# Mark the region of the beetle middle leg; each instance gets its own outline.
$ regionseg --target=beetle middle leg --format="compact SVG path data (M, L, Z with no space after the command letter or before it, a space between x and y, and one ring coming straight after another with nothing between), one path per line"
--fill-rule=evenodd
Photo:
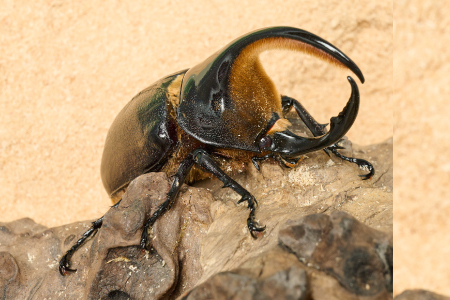
M257 202L253 195L252 195L240 185L223 172L220 168L205 150L201 149L195 149L183 161L180 165L174 177L174 180L170 189L167 195L166 201L160 205L146 223L141 238L140 247L145 250L148 238L148 230L156 221L162 215L172 206L185 179L194 163L201 167L204 170L212 174L224 183L224 187L230 187L243 197L238 202L238 204L244 201L247 201L250 212L249 216L247 220L247 225L253 238L257 238L256 233L264 231L266 227L259 227L258 223L255 220L255 213Z
M282 103L283 113L285 114L290 111L293 106L298 115L314 136L320 136L326 133L325 128L328 124L319 124L309 113L301 104L300 102L294 99L287 96L282 96ZM338 147L337 143L333 145L322 150L324 150L329 156L329 152L331 152L341 159L357 164L359 168L363 168L369 170L369 174L359 175L364 180L370 179L374 174L375 172L372 164L365 160L351 157L347 157L339 153L338 150L343 148L339 146Z

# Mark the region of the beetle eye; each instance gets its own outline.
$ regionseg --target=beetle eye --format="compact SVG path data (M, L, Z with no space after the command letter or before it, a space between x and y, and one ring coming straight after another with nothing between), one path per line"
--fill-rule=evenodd
M272 143L271 138L269 136L265 136L260 140L259 145L261 151L267 150L271 147Z

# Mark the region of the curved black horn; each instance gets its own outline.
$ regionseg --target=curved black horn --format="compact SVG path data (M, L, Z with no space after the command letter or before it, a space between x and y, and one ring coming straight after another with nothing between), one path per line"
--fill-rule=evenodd
M355 81L349 76L347 78L351 86L352 92L349 100L344 108L337 117L332 117L330 120L330 131L323 136L312 138L307 138L298 136L287 130L269 135L271 139L271 145L265 149L260 150L268 150L282 155L288 157L295 157L307 153L322 149L332 145L340 140L347 132L351 127L355 120L359 109L359 91Z

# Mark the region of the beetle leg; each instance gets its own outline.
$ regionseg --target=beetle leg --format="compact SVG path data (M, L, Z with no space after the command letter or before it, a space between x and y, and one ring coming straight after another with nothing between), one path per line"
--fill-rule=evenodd
M262 161L267 159L269 158L273 158L274 156L274 154L272 153L270 153L266 155L261 157L253 156L251 159L253 164L258 171L260 171L260 167L259 166L258 161Z
M167 194L166 200L160 205L158 207L151 217L149 218L144 226L144 229L141 238L140 245L141 249L145 249L147 243L148 237L148 229L154 224L157 219L170 209L174 202L185 179L194 163L192 151L181 163L174 177L171 188Z
M286 96L281 96L282 104L283 114L287 114L293 106L296 111L298 115L314 136L320 136L326 133L325 129L328 124L319 124L309 113L299 101L293 98Z
M248 202L248 209L250 209L249 216L247 220L247 225L250 232L253 238L257 238L257 233L264 231L266 227L259 227L259 225L255 219L255 211L257 204L257 202L253 195L252 195L245 189L235 181L232 179L223 171L220 168L216 163L205 150L201 149L197 149L192 152L194 159L195 163L201 167L204 170L212 174L224 183L224 187L229 187L243 197L236 203Z
M369 179L374 175L375 171L373 165L367 161L362 159L347 157L341 154L335 149L331 149L331 153L332 152L338 157L349 162L357 164L359 168L366 170L370 171L369 172L368 174L360 175L358 176L361 177L363 181Z
M325 129L328 124L319 124L304 107L300 102L294 99L287 96L282 96L282 103L283 113L288 113L293 106L297 113L300 118L305 124L314 136L320 136L326 133L326 129ZM375 171L371 163L363 159L354 158L345 156L341 154L336 150L344 148L340 146L339 147L338 142L328 147L323 149L327 155L331 152L341 159L357 164L360 169L364 169L369 171L369 173L362 175L358 175L364 180L370 179L374 175Z
M59 271L61 275L66 276L71 272L76 272L76 269L71 269L70 266L70 260L75 251L91 236L95 235L95 234L102 225L104 215L102 217L92 223L92 225L72 247L66 253L61 259L59 263ZM119 200L116 204L111 207L113 208L117 208L121 200Z
M281 165L285 167L286 168L290 168L294 167L297 163L303 159L303 156L298 157L294 158L282 157L280 155L276 155L272 153L267 154L261 157L255 156L254 155L251 159L253 164L258 171L260 171L260 167L259 166L258 161L262 161L267 159L270 158L276 159L279 163Z
M277 158L280 163L281 164L286 168L292 168L296 166L300 161L302 161L304 156L297 157L291 158L286 157L278 156L278 158Z

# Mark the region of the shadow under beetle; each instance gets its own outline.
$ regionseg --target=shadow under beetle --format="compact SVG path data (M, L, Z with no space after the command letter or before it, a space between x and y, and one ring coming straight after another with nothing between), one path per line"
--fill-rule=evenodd
M161 171L173 176L173 182L165 200L145 223L140 243L142 250L146 247L148 230L162 214L169 209L175 200L182 184L213 175L223 182L225 187L229 187L243 197L237 203L246 201L250 211L246 226L255 239L258 233L265 230L255 220L256 199L245 189L227 175L213 157L232 162L251 161L259 171L258 161L275 158L282 166L293 167L303 154L322 149L328 154L332 153L369 171L367 175L360 175L364 180L374 175L373 166L365 160L346 157L340 154L338 143L355 121L359 107L359 92L356 83L351 77L347 77L351 87L351 96L341 113L336 117L331 118L329 131L324 130L327 125L319 124L297 100L279 94L260 63L259 54L268 49L285 49L305 52L349 69L364 83L363 74L353 61L341 51L320 37L300 29L288 27L272 27L252 32L235 40L193 68L170 75L158 81L134 97L122 110L114 121L107 135L101 166L101 177L106 190L116 204L112 207L117 207L126 188L132 180L145 173ZM92 223L91 227L61 259L59 269L62 276L77 270L70 269L70 258L86 239L102 226L103 217ZM286 128L291 124L283 116L293 108L315 137L309 138L297 136Z

